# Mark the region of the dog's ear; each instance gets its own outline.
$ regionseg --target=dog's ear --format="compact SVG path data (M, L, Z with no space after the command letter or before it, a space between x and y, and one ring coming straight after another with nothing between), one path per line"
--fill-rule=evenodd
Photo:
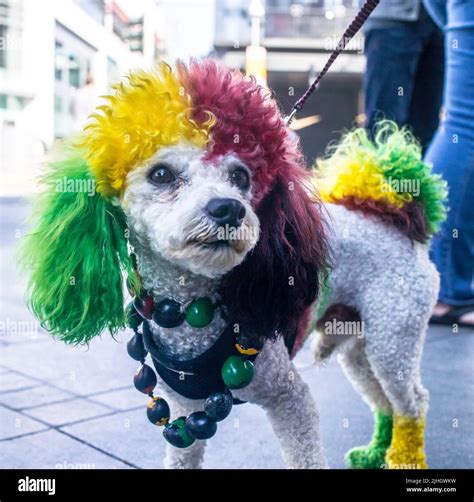
M52 163L42 181L44 192L39 196L33 217L33 225L25 240L20 263L29 276L28 301L29 306L44 328L64 341L73 344L87 342L107 328L113 333L124 324L122 269L132 274L132 264L128 254L125 217L120 207L114 205L95 190L95 183L87 164L78 153L71 149L65 159Z
M223 286L224 301L230 308L233 320L244 330L258 336L275 337L275 332L282 333L291 346L301 321L306 316L308 308L317 298L322 278L326 271L327 250L325 233L320 212L321 207L317 199L312 199L304 185L307 181L308 174L300 166L292 166L278 177L271 191L263 200L257 211L261 227L260 239L255 248L241 265L232 270L224 279Z

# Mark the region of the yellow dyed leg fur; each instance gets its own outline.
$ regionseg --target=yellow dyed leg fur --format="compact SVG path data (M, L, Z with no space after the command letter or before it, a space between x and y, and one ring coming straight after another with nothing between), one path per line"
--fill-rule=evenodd
M425 419L396 415L393 422L393 433L391 445L387 452L386 459L386 463L390 469L427 469L426 456L424 450L424 441Z

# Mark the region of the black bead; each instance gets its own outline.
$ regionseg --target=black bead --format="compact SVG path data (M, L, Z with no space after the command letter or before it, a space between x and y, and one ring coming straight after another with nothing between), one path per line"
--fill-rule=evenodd
M151 422L155 425L164 425L169 422L170 414L170 409L168 403L162 398L154 397L148 405L147 410L147 416L150 422Z
M214 421L219 421L223 420L230 414L233 404L233 400L232 395L229 391L225 393L215 393L210 395L206 400L204 406L204 410L207 416Z
M143 361L147 355L147 351L145 350L141 333L135 333L135 335L131 338L127 344L127 351L130 357L138 361Z
M134 377L134 384L137 389L141 392L145 394L150 394L153 390L157 383L157 378L155 373L152 368L145 364L137 371Z
M176 327L182 324L186 315L181 311L181 307L179 303L173 300L169 299L165 299L158 303L155 307L153 315L153 319L155 323L162 327L167 328L171 328Z
M214 420L210 419L206 413L202 411L198 411L191 414L186 420L185 424L187 430L191 436L197 439L202 440L208 439L212 437L216 432L217 428L217 424Z

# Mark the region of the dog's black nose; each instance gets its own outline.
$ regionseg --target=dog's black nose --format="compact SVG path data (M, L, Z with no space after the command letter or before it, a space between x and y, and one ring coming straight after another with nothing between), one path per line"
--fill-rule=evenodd
M235 199L227 198L216 198L210 200L204 209L210 217L219 225L228 225L231 227L239 227L246 213L245 208L242 203Z

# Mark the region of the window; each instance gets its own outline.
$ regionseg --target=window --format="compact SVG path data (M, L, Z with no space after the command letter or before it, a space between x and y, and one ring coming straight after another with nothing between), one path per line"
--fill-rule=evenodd
M63 46L61 42L57 41L55 43L55 80L57 81L61 81L62 79L62 50Z
M81 83L80 78L80 67L78 62L76 56L75 56L71 54L69 57L69 83L72 87L79 88Z
M54 99L54 109L56 113L61 113L62 109L62 100L60 96L56 95Z
M6 56L8 48L8 29L6 25L2 24L0 24L0 68L6 68L7 64L7 60Z

